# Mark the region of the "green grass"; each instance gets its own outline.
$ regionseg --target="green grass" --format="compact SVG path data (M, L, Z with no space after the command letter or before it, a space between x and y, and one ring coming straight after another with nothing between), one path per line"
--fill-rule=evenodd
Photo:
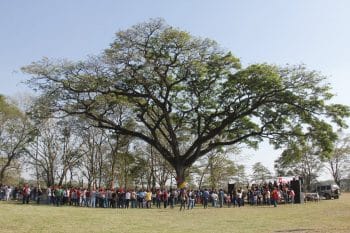
M199 207L192 210L179 212L179 208L171 209L132 209L126 210L122 209L98 209L67 207L55 207L43 205L28 205L0 202L0 232L34 232L70 232L75 233L86 232L148 232L196 232L200 233L227 232L257 232L261 233L266 232L350 232L350 194L343 194L339 200L323 200L318 203L313 203L289 205L280 205L276 208L270 207L254 207L246 206L242 208L227 208L218 209L210 208L205 210Z

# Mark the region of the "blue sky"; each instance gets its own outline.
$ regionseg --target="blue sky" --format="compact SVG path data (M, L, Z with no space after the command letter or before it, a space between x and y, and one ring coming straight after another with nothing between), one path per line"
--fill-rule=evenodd
M152 18L162 17L169 24L187 31L196 36L207 37L215 40L224 48L233 52L246 65L259 62L266 62L280 65L304 63L308 67L319 71L328 77L328 81L337 95L334 100L339 103L349 104L350 98L348 71L350 64L350 1L344 0L295 0L291 1L283 0L178 0L174 1L166 0L130 0L126 1L110 0L46 0L0 0L0 93L11 97L25 90L24 86L20 84L26 77L19 71L20 67L45 57L54 58L65 58L73 60L84 59L87 55L98 54L112 42L115 32ZM253 157L246 163L251 164L258 161L272 169L272 163L278 153L263 145L258 152L246 152Z

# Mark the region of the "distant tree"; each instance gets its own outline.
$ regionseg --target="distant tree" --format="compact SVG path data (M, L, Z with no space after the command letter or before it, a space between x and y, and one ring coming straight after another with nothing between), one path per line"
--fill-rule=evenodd
M106 139L106 144L108 148L109 153L105 153L105 159L103 169L105 173L108 186L114 188L116 181L118 181L119 185L126 188L129 182L128 181L130 170L133 164L134 160L129 150L130 142L131 144L131 139L129 136L121 135L116 135L111 132Z
M35 140L33 140L27 150L29 159L25 161L36 170L38 175L43 179L48 187L55 184L62 185L66 178L67 172L78 165L82 156L80 148L81 144L81 140L79 136L73 132L73 120L67 121L59 121L55 119L51 119L47 120L41 120L39 124L36 125L37 134ZM71 125L67 125L68 121Z
M334 133L330 121L339 126L345 126L344 117L349 116L349 108L343 105L326 103L333 96L323 76L302 66L288 67L281 67L265 64L254 64L242 69L238 58L221 48L212 40L195 37L186 32L167 25L161 20L156 19L117 33L116 38L109 48L100 56L79 62L57 61L45 59L22 68L24 72L33 76L27 83L42 93L40 100L50 112L82 115L96 122L96 126L114 130L116 134L126 135L143 140L159 152L175 169L179 183L184 182L186 170L200 157L226 146L244 144L254 147L264 138L268 138L271 143L278 147L286 145L289 139L312 133L319 140L319 145L326 151L331 151ZM120 105L128 105L128 116L136 122L136 127L130 129L115 119L114 113Z
M281 156L274 161L274 167L276 174L276 176L280 177L287 176L299 176L300 174L298 169L295 169L294 164L293 164L288 161L283 161L286 159Z
M336 141L334 150L330 157L326 159L327 168L328 168L335 182L339 185L340 185L340 183L341 179L345 178L350 169L350 136L348 135L340 134L340 138Z
M17 168L19 159L24 155L26 155L26 149L29 143L33 140L35 133L31 124L26 115L17 108L17 106L9 103L4 96L0 95L0 161L1 159L0 168L0 182L1 184L4 180L6 172L10 169Z
M272 177L271 171L260 162L258 162L254 164L252 168L252 176L254 181L264 182L268 179L271 179Z
M248 184L249 181L246 173L245 166L243 165L238 165L237 167L237 171L236 176L232 179L239 184L243 185Z
M236 175L237 171L236 165L233 161L223 154L219 154L215 156L209 156L208 161L209 169L209 173L208 182L210 186L212 189L225 188L232 177Z
M217 152L211 152L206 155L202 157L190 168L190 172L192 177L196 178L195 182L200 190L203 186L212 188L210 189L226 188L228 183L234 179L237 181L237 178L242 176L244 173L244 166L238 164L232 159L230 155L239 153L239 149L231 147L226 150L222 150Z
M135 146L134 149L136 152L138 160L142 160L143 166L147 169L144 169L143 175L145 180L147 184L147 188L154 189L158 186L164 188L169 180L171 185L172 179L174 176L174 170L172 166L162 157L156 149L142 141L137 141L133 142ZM138 164L142 161L136 161Z
M325 157L324 151L320 147L316 146L313 142L309 140L301 141L297 143L291 143L289 147L285 150L283 152L279 158L275 162L275 169L277 166L280 170L284 169L284 174L295 176L299 176L303 178L304 182L304 186L307 191L311 191L312 183L315 182L323 166L323 162L322 161ZM329 156L329 152L326 152L326 155ZM283 175L282 173L278 175Z
M99 188L102 182L103 164L105 160L105 155L110 152L108 149L107 143L108 137L106 133L101 129L96 128L92 127L83 127L85 128L80 128L81 132L82 142L81 150L83 155L81 159L81 163L79 165L79 169L82 174L87 180L87 185L89 189L94 187Z

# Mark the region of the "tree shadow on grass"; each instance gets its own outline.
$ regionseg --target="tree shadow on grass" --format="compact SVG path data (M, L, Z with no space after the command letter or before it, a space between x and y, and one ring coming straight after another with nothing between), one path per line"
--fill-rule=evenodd
M289 229L285 230L279 230L274 232L278 233L282 233L295 232L301 232L299 233L304 232L311 232L316 230L314 229Z

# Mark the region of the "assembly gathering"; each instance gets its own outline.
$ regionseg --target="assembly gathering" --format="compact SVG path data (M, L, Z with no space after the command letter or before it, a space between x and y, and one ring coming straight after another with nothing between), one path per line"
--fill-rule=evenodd
M196 206L203 206L203 208L214 207L218 208L227 207L242 207L246 204L253 205L272 205L276 207L278 203L291 204L295 204L295 192L289 183L278 184L276 181L274 183L270 182L259 185L254 184L249 187L241 188L243 187L236 188L229 184L229 190L225 190L221 189L217 190L206 189L200 190L193 190L185 187L180 189L172 188L168 189L141 189L137 190L129 189L106 189L102 188L98 189L76 188L63 188L58 186L50 187L43 191L40 187L35 187L27 185L20 189L4 185L1 188L1 194L0 199L7 201L11 199L20 201L24 204L31 202L39 204L46 204L54 206L69 206L99 208L171 208L179 206L180 210L191 209Z

